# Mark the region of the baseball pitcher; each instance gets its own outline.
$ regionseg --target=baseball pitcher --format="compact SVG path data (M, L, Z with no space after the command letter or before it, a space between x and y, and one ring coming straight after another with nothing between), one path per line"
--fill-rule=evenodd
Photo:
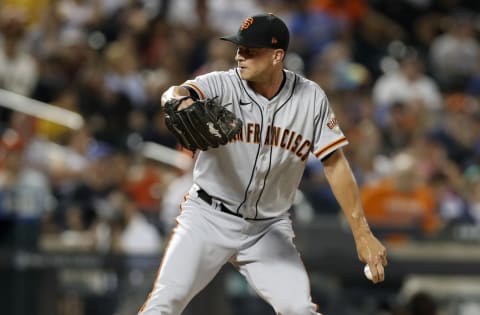
M320 314L311 299L309 278L293 241L294 235L289 215L296 190L301 180L308 156L312 154L324 164L325 175L347 219L353 234L359 259L369 265L374 283L384 281L384 268L387 264L386 249L372 233L365 218L359 196L358 188L342 149L348 142L342 131L323 90L315 83L284 68L284 60L289 42L289 30L282 20L271 14L251 16L243 22L236 34L220 38L237 45L235 69L205 74L168 89L162 96L162 105L165 109L167 126L182 145L198 154L193 174L194 183L185 197L177 223L165 252L152 291L138 314L145 315L176 315L181 313L191 299L210 282L224 264L232 263L259 295L271 305L278 315L307 315Z

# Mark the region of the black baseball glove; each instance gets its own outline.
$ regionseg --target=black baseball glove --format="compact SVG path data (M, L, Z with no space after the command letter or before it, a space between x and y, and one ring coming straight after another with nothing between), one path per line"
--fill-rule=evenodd
M164 106L166 125L184 147L192 151L197 149L206 150L209 148L215 148L220 145L224 145L235 136L242 126L242 121L236 117L234 113L226 109L220 104L218 104L217 97L203 100L195 100L192 105L184 109L177 110L182 101L192 97L187 96L182 98L168 100Z

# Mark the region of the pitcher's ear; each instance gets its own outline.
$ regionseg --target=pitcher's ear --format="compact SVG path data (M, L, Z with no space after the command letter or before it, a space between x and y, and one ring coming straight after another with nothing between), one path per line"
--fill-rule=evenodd
M273 59L276 63L280 62L284 59L285 53L286 52L282 49L275 49Z

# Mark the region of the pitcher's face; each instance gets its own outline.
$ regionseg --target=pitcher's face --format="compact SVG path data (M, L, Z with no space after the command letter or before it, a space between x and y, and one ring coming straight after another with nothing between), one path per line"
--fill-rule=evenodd
M276 50L271 48L253 48L242 46L238 46L235 58L241 78L248 81L259 82L271 77L271 74L275 61Z

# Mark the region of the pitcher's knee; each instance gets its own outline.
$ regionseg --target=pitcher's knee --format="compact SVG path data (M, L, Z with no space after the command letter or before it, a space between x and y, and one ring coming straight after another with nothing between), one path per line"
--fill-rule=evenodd
M184 287L180 286L172 285L159 285L153 289L148 298L142 307L138 314L141 315L175 315L180 314L185 306L189 301L189 290Z

